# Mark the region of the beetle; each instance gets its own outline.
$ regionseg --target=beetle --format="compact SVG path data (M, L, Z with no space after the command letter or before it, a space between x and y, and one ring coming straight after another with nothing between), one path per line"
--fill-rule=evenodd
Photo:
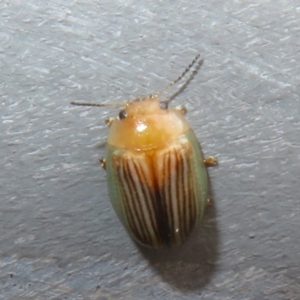
M191 233L202 218L208 202L208 176L206 167L217 164L216 158L212 157L204 158L200 146L194 133L184 117L186 110L183 106L172 108L168 108L171 98L162 102L160 95L182 79L199 60L199 53L180 76L159 93L138 98L118 104L100 103L91 103L75 101L70 103L74 105L97 106L112 106L123 107L117 118L109 118L107 122L109 129L106 146L106 154L105 159L100 159L101 164L107 173L108 189L112 205L119 219L133 240L141 245L155 248L178 245L182 244Z

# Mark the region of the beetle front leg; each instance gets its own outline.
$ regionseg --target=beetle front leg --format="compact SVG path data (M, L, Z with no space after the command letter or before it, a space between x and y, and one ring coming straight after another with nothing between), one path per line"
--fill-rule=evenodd
M106 169L106 160L104 158L100 158L99 161L101 166L105 171Z
M108 127L110 127L112 124L115 118L111 117L110 117L106 119L105 118L105 122Z
M206 167L210 167L218 165L218 162L216 158L212 156L207 157L205 160L204 158L204 163Z

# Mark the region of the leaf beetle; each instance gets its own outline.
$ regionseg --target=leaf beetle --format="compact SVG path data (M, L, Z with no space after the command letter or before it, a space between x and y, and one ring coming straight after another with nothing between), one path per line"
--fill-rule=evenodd
M184 117L186 110L183 106L173 108L169 108L170 99L166 101L161 101L161 94L181 80L199 60L199 53L180 76L159 93L138 98L120 104L92 103L74 101L70 104L89 106L113 106L122 107L117 118L111 118L107 120L109 131L107 139L105 159L100 159L102 167L106 170L109 195L114 209L121 222L133 240L142 245L155 248L178 245L182 244L191 233L202 218L208 202L208 176L206 168L217 163L214 157L204 158L195 134Z

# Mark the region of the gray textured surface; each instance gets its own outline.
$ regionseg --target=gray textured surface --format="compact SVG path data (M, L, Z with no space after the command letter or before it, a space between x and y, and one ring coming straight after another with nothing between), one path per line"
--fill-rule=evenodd
M0 1L1 114L0 233L0 299L235 299L269 299L273 300L300 299L300 224L299 209L300 108L299 95L300 69L300 5L295 1L96 1L25 1ZM119 101L159 90L178 75L199 51L205 62L192 82L176 99L174 105L185 103L189 110L188 119L202 144L204 153L218 156L220 167L209 170L214 196L214 205L208 212L202 225L183 247L163 251L141 251L129 239L111 208L107 194L105 175L97 162L103 150L96 145L105 139L106 131L104 118L116 114L115 110L72 107L68 103L74 99Z

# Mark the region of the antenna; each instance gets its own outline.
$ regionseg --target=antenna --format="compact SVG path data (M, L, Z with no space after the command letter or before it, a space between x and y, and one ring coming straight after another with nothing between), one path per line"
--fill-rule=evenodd
M191 63L190 63L179 77L173 81L162 90L158 93L158 97L159 96L163 93L169 89L181 80L191 69L196 63L199 59L201 55L199 54L196 55L196 56ZM172 99L170 98L169 100L163 102L168 102Z
M191 63L190 63L179 77L173 81L163 89L155 95L158 97L163 93L169 89L184 78L185 76L192 68L198 61L199 63L200 54L197 54ZM94 103L82 101L72 101L70 102L72 105L83 106L104 107L106 106L111 107L124 107L133 100L130 101L129 101L118 103ZM170 102L173 98L172 95L168 100L164 101L160 101L166 103ZM185 84L184 85L184 86L189 82L191 78L189 78ZM179 92L175 93L176 94Z
M108 106L113 107L125 107L127 102L117 103L94 103L82 101L71 101L70 104L80 106L85 106L102 107Z

